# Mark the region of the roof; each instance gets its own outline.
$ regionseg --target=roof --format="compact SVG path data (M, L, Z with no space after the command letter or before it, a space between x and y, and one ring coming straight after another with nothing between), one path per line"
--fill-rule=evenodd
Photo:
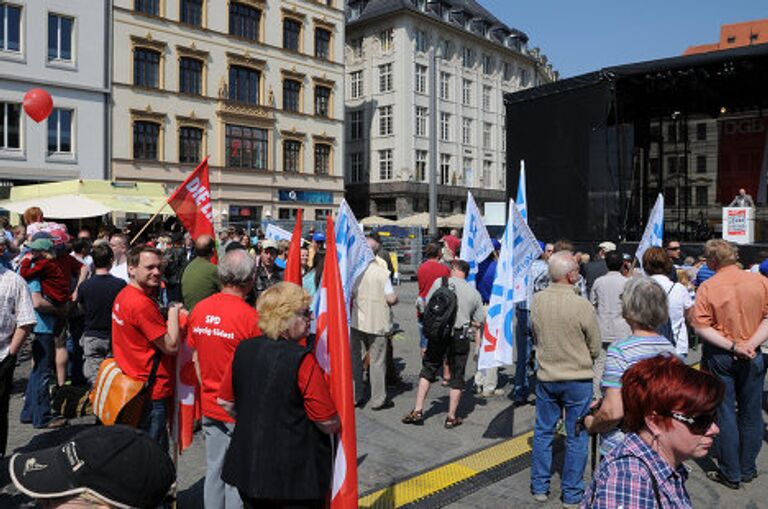
M468 13L474 18L480 18L489 23L491 30L499 29L507 32L511 35L519 37L524 43L528 43L528 35L520 30L510 27L491 14L475 0L442 0L438 2L426 1L426 9L420 9L416 0L361 0L357 2L351 1L347 3L347 25L351 27L374 19L401 11L410 11L433 18L437 21L463 29L463 25L457 22L443 20L432 6L441 4L450 7L451 11L460 11ZM363 6L355 18L351 20L351 8L354 4ZM501 42L497 39L491 39L492 42Z

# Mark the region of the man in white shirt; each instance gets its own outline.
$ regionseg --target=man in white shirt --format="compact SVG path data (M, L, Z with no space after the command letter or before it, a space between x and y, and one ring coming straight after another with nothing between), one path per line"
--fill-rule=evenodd
M129 281L129 277L128 272L127 261L128 241L126 236L120 232L112 235L109 241L109 244L114 254L114 260L112 269L110 270L110 274L118 278L123 279L127 284Z

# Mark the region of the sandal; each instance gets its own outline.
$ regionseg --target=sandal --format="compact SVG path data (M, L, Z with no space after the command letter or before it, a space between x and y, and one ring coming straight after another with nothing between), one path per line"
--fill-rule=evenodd
M447 417L444 425L445 429L452 429L459 426L463 423L462 419L458 417L454 417L454 418Z
M423 425L423 411L418 411L414 409L408 414L401 419L402 423L406 424Z

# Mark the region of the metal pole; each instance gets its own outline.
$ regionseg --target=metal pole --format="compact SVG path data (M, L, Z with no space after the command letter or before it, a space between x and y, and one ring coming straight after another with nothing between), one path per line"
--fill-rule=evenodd
M430 154L429 161L429 230L430 237L435 237L437 234L437 160L438 156L437 143L438 118L437 105L437 75L438 71L436 50L434 46L430 49L431 72L430 79L430 109L429 118L430 122L429 135L429 150Z

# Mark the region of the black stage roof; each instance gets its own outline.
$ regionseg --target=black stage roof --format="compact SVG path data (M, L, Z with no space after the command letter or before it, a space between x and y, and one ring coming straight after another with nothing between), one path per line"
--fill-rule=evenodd
M634 239L640 235L648 212L660 189L648 186L647 165L641 164L638 153L644 151L647 156L650 145L650 125L672 116L717 118L724 113L731 115L750 111L761 117L768 106L768 43L728 50L615 66L504 96L507 113L507 140L508 196L515 197L520 159L526 162L530 222L540 238L568 237L577 240Z

